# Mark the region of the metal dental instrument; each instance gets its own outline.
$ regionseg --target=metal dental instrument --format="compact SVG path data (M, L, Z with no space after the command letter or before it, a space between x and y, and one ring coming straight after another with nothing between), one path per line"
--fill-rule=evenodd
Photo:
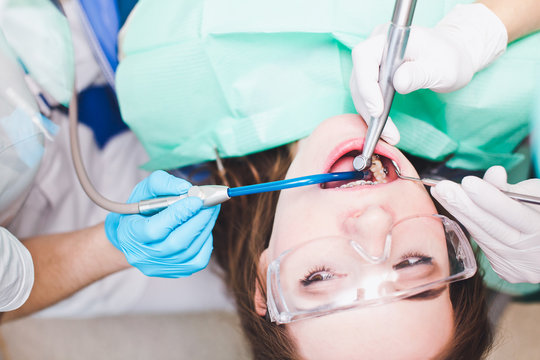
M379 83L382 92L384 104L383 113L377 118L372 117L367 132L362 153L353 160L354 170L361 171L371 166L371 157L382 132L388 117L393 100L395 92L393 85L393 76L397 68L402 64L406 48L413 16L416 4L416 0L396 0L391 23L388 30L387 39L382 58L379 74Z
M395 171L397 175L400 179L409 180L419 182L427 186L436 186L440 182L444 180L442 180L427 178L418 178L406 176L402 175L396 163L392 161ZM540 197L523 194L512 192L499 190L504 194L513 199L519 201L533 204L540 205Z
M226 186L216 185L192 186L187 193L179 196L160 197L129 204L112 201L106 198L96 190L89 178L82 161L77 130L78 122L77 116L78 112L76 95L74 95L70 103L69 112L69 123L70 143L72 158L76 172L82 187L90 199L99 206L109 211L121 214L137 214L150 215L158 212L178 201L189 196L195 196L201 198L204 207L210 207L225 202L232 197L279 190L297 187L336 181L343 181L357 179L363 179L364 173L355 171L331 173L314 175L272 182L232 188Z

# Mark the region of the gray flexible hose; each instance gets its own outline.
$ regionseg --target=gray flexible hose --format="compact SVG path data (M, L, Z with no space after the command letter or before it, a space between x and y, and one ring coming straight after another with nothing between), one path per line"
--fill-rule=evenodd
M69 122L70 148L74 167L80 183L88 197L99 206L108 211L121 214L139 214L139 203L132 203L128 204L112 201L106 198L97 191L90 180L84 166L81 155L77 128L78 130L78 113L77 94L75 90L68 110Z

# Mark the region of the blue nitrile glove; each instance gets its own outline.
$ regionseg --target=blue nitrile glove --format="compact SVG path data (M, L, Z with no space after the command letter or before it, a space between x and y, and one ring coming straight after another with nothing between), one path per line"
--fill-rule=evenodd
M202 209L202 200L196 197L186 197L153 216L131 215L122 215L111 212L107 217L105 223L106 235L114 246L124 253L128 262L146 275L173 278L190 275L205 268L209 261L213 247L212 230L220 209L220 205L206 209ZM161 196L179 195L186 193L191 186L189 182L171 175L163 171L156 171L137 185L129 198L128 202L135 202Z

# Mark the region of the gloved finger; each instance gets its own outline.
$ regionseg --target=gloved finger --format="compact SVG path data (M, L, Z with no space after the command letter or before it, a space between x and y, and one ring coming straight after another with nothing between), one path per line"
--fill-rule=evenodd
M370 37L375 37L373 36L381 35L385 37L385 40L388 33L389 25L390 27L390 22L385 22L387 23L380 24L375 27L370 34Z
M433 91L442 93L457 90L457 87L449 86L450 81L443 79L446 75L443 69L438 69L436 63L435 65L431 62L420 60L413 60L411 61L406 61L397 68L393 78L394 87L399 94L406 94L421 89L430 89Z
M213 249L213 238L211 234L210 234L204 243L202 247L198 253L192 259L187 262L183 263L181 266L191 273L197 272L202 270L207 267L210 260Z
M164 241L150 245L152 250L161 257L173 258L175 262L184 262L188 261L199 253L205 241L210 235L212 231L219 212L219 205L214 207L203 210L185 224L175 229ZM199 226L192 226L185 230L189 223L195 223Z
M359 115L363 118L366 123L368 122L371 116L362 96L359 91L356 76L352 71L350 82L350 87L351 95L355 108Z
M540 196L540 179L531 179L525 180L517 184L513 185L507 183L507 174L505 169L501 166L494 166L489 168L484 175L484 180L490 183L500 190L535 196ZM522 205L530 208L537 212L540 212L540 205L535 205L527 203L522 203Z
M145 273L145 275L152 276L156 276L168 278L177 278L191 275L196 272L203 270L208 264L210 260L213 247L213 238L211 233L205 240L201 250L191 260L184 262L176 262L172 263L168 261L162 261L158 259L153 263L154 266L150 267Z
M516 200L510 198L490 183L473 176L467 176L462 181L462 187L472 201L486 212L491 214L518 231L529 234L540 231L540 225L538 221L534 221L538 216L537 212Z
M364 121L369 125L371 121L371 116L370 118L369 111L365 107L362 101L355 101L355 99L359 99L360 95L359 96L358 90L355 84L356 78L353 73L351 77L351 94L355 103L355 106L358 112L361 116ZM391 145L397 145L400 140L400 135L398 130L394 123L389 116L388 119L383 130L381 134L381 138Z
M512 244L519 240L519 232L477 206L467 195L460 185L450 181L442 181L431 189L431 194L438 200L440 204L452 214L471 234L480 246L487 244L483 243L489 239L496 239L500 242L503 241L507 244Z
M415 28L412 28L409 37L405 54L404 55L404 61L396 70L393 77L393 84L396 91L401 94L407 94L422 88L428 88L431 83L430 79L432 74L430 70L433 66L432 62L421 61L426 42L426 39L422 36L423 32L419 31Z
M389 116L388 118L382 133L381 134L381 138L384 140L389 144L394 146L398 144L400 140L400 134L398 129L395 124Z
M176 195L185 194L191 186L189 182L183 179L173 176L162 170L159 170L154 172L136 186L129 199L128 202L134 202L153 198L159 196Z
M378 82L379 76L379 67L381 62L385 41L385 36L379 35L370 38L360 43L354 47L352 52L353 68L353 73L356 79L355 85L358 92L357 96L353 97L353 101L356 106L359 102L363 102L371 117L379 117L383 110L383 100L381 90Z
M409 62L405 62L396 69L393 79L393 84L396 91L401 94L407 94L419 89L432 88L437 83L438 79L434 80L432 74L429 73L430 66L420 61L411 61Z
M525 194L535 196L540 196L540 179L536 178L525 180L514 185L508 185L508 191ZM526 204L529 206L536 209L538 211L540 211L540 206L538 205Z
M187 181L169 174L167 172L159 170L150 175L148 185L148 189L151 196L178 195L186 193L192 185Z
M201 210L200 212L183 224L175 229L174 236L169 244L169 249L163 249L163 251L169 251L168 255L172 255L190 248L195 240L199 238L200 235L204 233L205 229L209 228L209 231L211 231L215 223L219 211L219 207L213 207L213 208ZM152 245L157 246L157 243Z
M507 190L508 186L507 181L507 174L505 169L501 166L491 166L485 173L483 177L484 180L501 190Z
M194 217L201 210L203 203L201 199L197 197L187 197L176 202L160 212L150 217L146 217L140 216L134 220L132 226L133 238L141 239L141 242L150 242L159 241L165 238L175 229L181 225L187 225L190 219Z

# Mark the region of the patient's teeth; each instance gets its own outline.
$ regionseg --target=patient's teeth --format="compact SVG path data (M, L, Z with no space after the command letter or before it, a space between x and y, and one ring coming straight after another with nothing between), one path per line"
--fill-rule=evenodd
M350 188L356 186L370 185L374 185L378 183L377 182L361 180L356 180L358 181L351 182L340 186L339 188Z
M376 182L380 182L384 179L386 178L387 172L383 171L386 169L383 166L381 161L378 155L375 154L372 158L372 164L370 168L370 170L373 174L375 178Z
M375 154L372 157L372 164L369 170L364 171L364 178L371 178L371 180L359 180L348 183L340 186L339 188L349 188L357 186L374 185L381 183L387 183L388 181L387 176L389 172L388 168L384 166L381 160L379 155Z

